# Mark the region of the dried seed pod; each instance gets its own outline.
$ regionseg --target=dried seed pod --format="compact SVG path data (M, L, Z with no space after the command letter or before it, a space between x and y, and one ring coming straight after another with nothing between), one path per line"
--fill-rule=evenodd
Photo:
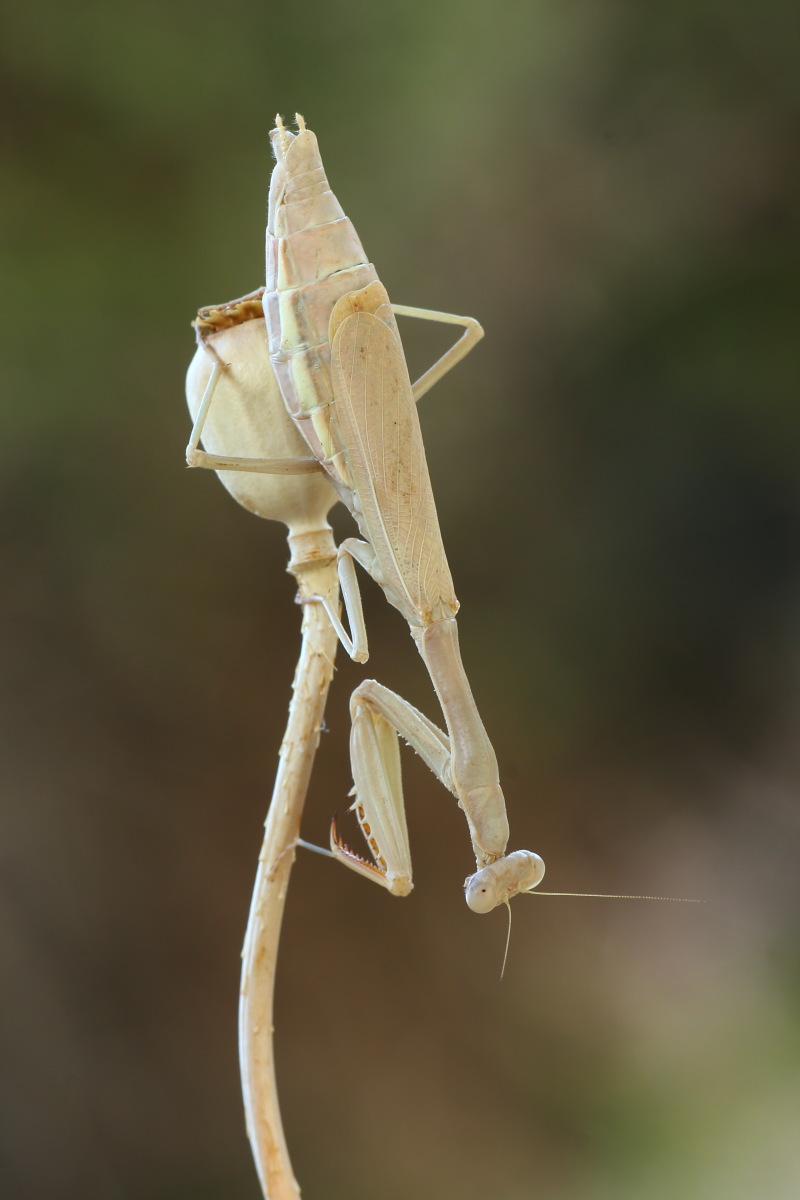
M186 393L189 410L195 420L217 360L226 367L218 376L202 434L203 446L209 454L255 459L308 460L309 450L287 413L269 357L265 324L259 303L245 303L247 299L200 311L196 324L199 334L199 346L187 372ZM307 474L276 474L253 470L217 470L218 477L233 497L246 509L262 517L283 522L295 535L327 528L327 513L339 498L324 472L316 466Z

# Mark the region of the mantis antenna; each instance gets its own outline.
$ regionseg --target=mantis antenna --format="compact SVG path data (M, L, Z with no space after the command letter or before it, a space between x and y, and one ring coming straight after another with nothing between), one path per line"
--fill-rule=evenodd
M520 895L532 895L560 897L622 899L631 900L643 900L703 904L706 900L691 898L656 896L611 894L603 893L578 893L544 892L529 889L516 893ZM500 977L501 981L504 975L510 943L512 914L509 900L507 896L502 900L508 911L508 929Z
M575 893L547 892L528 890L518 894L563 897L592 898L603 898L656 901L675 902L703 904L705 900L692 898L638 895L626 895L599 893Z
M507 898L504 903L508 911L508 924L507 935L500 977L501 982L503 978L507 960L510 942L512 914L510 903Z

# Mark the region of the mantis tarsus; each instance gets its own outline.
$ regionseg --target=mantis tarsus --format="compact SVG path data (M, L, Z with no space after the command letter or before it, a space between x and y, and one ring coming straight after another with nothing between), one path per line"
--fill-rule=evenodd
M315 137L298 116L298 133L287 132L279 118L271 135L277 161L271 181L267 233L267 279L263 299L271 360L287 409L357 523L363 539L347 538L338 549L338 575L351 633L346 632L331 597L320 597L345 649L357 661L367 660L367 641L355 566L365 569L404 616L433 683L445 717L446 733L402 698L371 679L361 684L352 696L351 758L356 798L353 806L373 857L371 862L346 847L332 824L331 851L342 862L401 896L412 890L412 871L401 784L398 733L410 744L457 799L466 816L478 871L465 882L467 904L483 913L540 883L545 868L539 856L524 850L505 857L509 827L495 754L477 709L461 660L455 616L459 607L443 547L416 409L416 400L470 350L483 334L475 319L392 305L352 226L328 185ZM446 322L465 327L461 339L414 384L410 382L394 314ZM258 472L292 469L292 465L252 457L232 459L205 454L200 462L196 448L222 364L216 366L189 448L189 464ZM310 469L305 459L296 468Z

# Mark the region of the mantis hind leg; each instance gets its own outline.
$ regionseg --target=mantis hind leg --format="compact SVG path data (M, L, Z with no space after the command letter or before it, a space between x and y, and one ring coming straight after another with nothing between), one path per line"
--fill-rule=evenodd
M413 399L417 401L474 348L478 341L484 336L484 331L478 321L473 318L413 307L391 304L392 311L395 315L404 316L440 323L463 326L464 332L457 342L428 369L412 386Z

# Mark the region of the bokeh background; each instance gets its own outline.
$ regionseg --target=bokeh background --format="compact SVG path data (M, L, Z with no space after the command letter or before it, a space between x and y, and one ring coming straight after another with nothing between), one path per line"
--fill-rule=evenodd
M404 903L314 855L297 861L288 905L277 994L277 1042L285 1126L306 1197L528 1200L782 1200L800 1193L800 964L798 930L800 647L798 326L797 9L781 0L675 0L655 6L581 0L278 3L162 0L123 4L29 0L3 16L2 613L2 801L0 807L0 1193L12 1200L255 1200L259 1194L243 1128L235 1052L239 951L299 638L283 532L238 509L211 474L185 472L184 372L194 350L189 322L198 306L228 300L261 284L271 118L300 109L318 135L331 181L395 301L477 315L487 339L423 404L423 426L446 546L460 597L463 656L501 763L515 845L542 853L551 889L703 896L701 906L538 898L517 901L507 977L499 983L505 916L474 917L460 895L471 857L462 814L409 752L404 765L417 888ZM364 672L340 657L304 829L319 842L349 789L347 696ZM365 582L373 674L437 717L435 699L399 615ZM417 371L447 343L447 332L408 326L408 356Z

